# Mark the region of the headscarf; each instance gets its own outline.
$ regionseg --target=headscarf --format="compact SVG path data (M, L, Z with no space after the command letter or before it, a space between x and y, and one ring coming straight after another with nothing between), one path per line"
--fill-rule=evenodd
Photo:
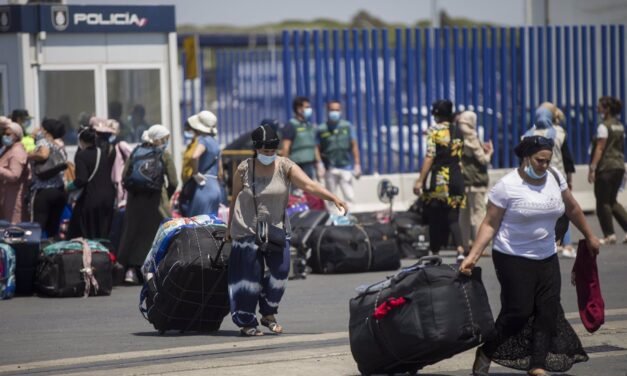
M475 128L476 130L477 116L473 111L465 111L460 114L458 119L458 123L467 125L474 130Z
M277 149L280 143L280 140L276 131L269 125L262 125L253 131L251 135L252 142L255 149L260 149L264 148L269 149Z
M546 150L553 151L554 143L553 139L541 136L530 136L528 137L524 137L519 144L515 147L514 151L517 157L521 159L532 155L542 150Z
M106 133L115 135L119 135L119 122L113 119L106 119L102 118L92 117L89 123L92 128L98 133Z
M170 135L170 131L164 126L159 124L156 124L152 126L147 130L142 133L142 141L147 142L153 144L157 141L162 139Z
M10 129L17 138L17 142L21 141L23 137L23 131L22 127L18 124L14 122L9 121L5 126L5 127Z
M553 119L554 113L550 109L543 105L536 110L534 121L534 125L522 136L525 137L529 137L534 135L536 130L546 131L544 136L553 140L557 137L557 133L553 125Z

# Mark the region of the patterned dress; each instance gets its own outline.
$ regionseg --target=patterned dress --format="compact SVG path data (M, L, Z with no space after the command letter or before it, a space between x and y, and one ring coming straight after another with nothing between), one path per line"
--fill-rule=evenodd
M457 126L452 126L447 122L441 122L430 127L427 133L427 157L433 157L434 161L430 173L429 182L423 194L423 198L426 203L432 203L434 200L451 208L465 208L466 200L464 189L464 181L461 166L461 158L463 151L463 137L461 132Z

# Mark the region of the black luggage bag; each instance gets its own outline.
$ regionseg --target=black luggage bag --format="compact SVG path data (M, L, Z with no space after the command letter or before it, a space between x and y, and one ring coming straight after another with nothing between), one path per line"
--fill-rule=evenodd
M372 252L371 271L377 271L396 270L400 268L401 264L396 236L396 232L394 228L391 224L377 224L379 223L362 226L368 235L370 241Z
M53 297L81 297L85 295L86 282L85 275L81 270L84 268L82 252L65 252L47 256L42 256L38 268L36 284L37 291L42 295ZM94 276L98 284L98 289L91 283L88 294L91 296L107 296L111 294L113 284L112 277L112 264L109 254L105 252L92 252L91 257L91 264Z
M141 300L146 299L146 308L140 306L140 310L146 319L162 334L168 330L212 332L219 329L224 318L230 311L228 291L227 267L230 250L230 243L225 243L225 228L214 226L183 227L172 240L163 259L159 262L155 274L145 284Z
M25 222L14 225L4 222L0 224L0 241L12 246L16 254L16 266L15 270L16 288L16 295L32 295L34 292L34 286L36 275L37 265L41 244L42 231L38 223Z
M331 273L353 273L366 272L370 270L372 259L372 251L370 241L368 235L364 229L359 226L350 225L346 226L320 226L315 228L309 239L308 244L312 251L309 260L308 260L313 272L326 274Z
M428 256L430 244L429 243L429 226L421 224L421 217L412 212L399 212L401 213L396 213L393 219L393 225L397 232L398 246L402 255L406 257L417 258Z
M364 289L358 296L350 300L350 313L349 334L352 353L361 374L413 372L476 346L494 335L494 323L485 289L481 280L481 268L474 268L471 278L459 274L457 265L442 265L440 257L424 257L418 263L381 282Z
M308 240L315 228L325 224L329 217L328 211L309 210L302 212L296 213L290 217L291 235L290 245L296 248L306 248Z

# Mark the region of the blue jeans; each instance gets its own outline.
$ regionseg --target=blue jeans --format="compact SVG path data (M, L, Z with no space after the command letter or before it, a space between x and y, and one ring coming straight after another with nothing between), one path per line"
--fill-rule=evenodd
M290 264L289 241L286 241L286 245L282 253L267 253L259 252L255 242L255 238L251 236L233 241L229 260L228 281L231 314L233 322L239 327L253 327L258 326L255 310L258 303L261 316L273 315L278 312L278 307L285 290ZM264 271L267 265L269 271Z

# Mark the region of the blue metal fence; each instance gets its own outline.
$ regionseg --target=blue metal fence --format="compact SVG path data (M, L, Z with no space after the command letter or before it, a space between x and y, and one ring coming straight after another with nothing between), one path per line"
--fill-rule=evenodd
M564 126L568 134L568 141L577 163L586 163L588 146L597 124L596 103L599 95L613 95L625 100L625 42L623 25L606 26L570 26L495 28L396 29L392 34L385 30L283 31L281 50L221 50L217 52L217 112L226 144L241 133L255 127L263 117L272 117L285 121L291 117L291 99L297 95L308 96L312 102L315 122L325 122L324 103L333 98L343 102L345 117L356 125L363 166L365 173L415 172L420 167L425 150L424 132L430 123L429 106L434 99L448 98L455 102L457 110L475 110L485 138L493 140L495 151L493 167L513 167L517 162L512 148L533 120L535 109L541 102L552 101L567 115Z

